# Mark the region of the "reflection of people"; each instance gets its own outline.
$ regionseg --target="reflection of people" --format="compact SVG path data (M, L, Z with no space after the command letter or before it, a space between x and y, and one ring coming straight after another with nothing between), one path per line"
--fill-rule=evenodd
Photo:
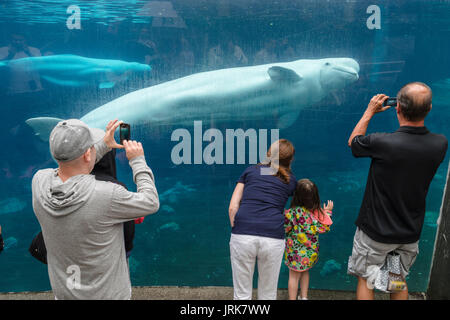
M349 260L348 273L358 276L357 299L374 299L373 282L367 279L376 279L378 270L385 264L388 253L395 251L400 255L402 278L406 277L418 254L418 244L425 216L425 201L430 183L446 153L448 142L444 136L432 133L424 126L424 120L432 106L431 102L432 94L431 89L425 84L417 82L407 84L398 92L396 112L400 128L393 133L376 133L365 135L370 120L376 113L383 112L391 107L383 107L383 103L388 97L380 93L372 98L366 110L350 136L348 143L355 157L368 157L372 158L365 192L358 218L355 223L357 228L354 238L352 254ZM391 299L408 299L408 291L406 286L406 290L391 293Z
M243 51L238 45L234 43L233 39L230 37L225 37L226 39L223 45L220 43L213 47L209 49L207 58L209 67L216 69L234 67L240 66L244 66L248 64L248 60Z
M149 65L151 66L152 70L151 69L152 78L159 79L164 75L165 65L163 57L160 53L157 43L152 39L154 38L150 29L144 26L139 32L138 38L133 40L128 41L125 45L127 49L125 53L125 58L133 61Z
M122 59L123 49L130 50L123 44L122 39L120 33L121 27L123 30L123 22L119 20L116 21L112 21L107 24L106 28L103 35L98 40L98 47L102 47L102 58L117 59ZM81 54L82 56L87 54Z
M115 120L108 123L105 134L102 130L90 128L80 120L72 119L59 122L50 134L50 150L54 159L58 162L58 168L40 170L34 175L32 183L33 208L41 226L47 250L48 270L53 293L57 299L131 299L131 287L125 254L123 223L127 221L154 213L159 209L159 202L152 171L146 164L142 145L135 141L124 141L122 146L115 142L114 133L121 122ZM95 180L94 176L89 174L97 161L113 148L124 148L133 172L133 178L137 186L137 193L130 192L118 184Z
M285 264L289 269L288 293L290 300L297 300L298 284L300 283L302 300L307 300L308 289L309 285L309 270L315 265L318 260L319 250L319 234L328 232L332 223L331 216L334 202L330 201L321 208L321 204L317 186L311 181L307 179L302 179L297 182L296 190L289 209L285 211L285 221L284 225L286 235Z
M145 48L144 51L144 63L147 64L151 65L156 60L160 59L160 56L155 42L151 39L151 35L150 31L146 28L143 28L141 31L137 42Z
M284 219L283 215L284 207L289 197L293 195L296 185L296 180L290 169L291 162L295 151L293 146L288 140L282 139L277 143L273 143L268 152L268 157L279 155L278 168L276 175L268 175L261 172L267 165L256 165L248 167L239 178L231 199L229 209L229 214L232 231L230 242L230 255L233 279L234 300L248 300L252 298L253 277L255 262L258 261L258 299L276 300L278 279L285 246L283 225ZM270 165L275 165L276 161L271 161Z
M288 38L283 38L279 43L278 52L277 57L278 55L278 61L290 61L295 58L296 54L294 49L290 44Z
M18 93L39 91L42 90L39 74L31 69L31 63L16 65L9 68L8 78L9 82L7 85L7 92L11 94ZM20 34L12 34L11 39L11 44L5 47L0 48L0 60L12 60L30 57L37 57L41 56L39 49L29 46L28 45L24 36Z
M269 39L264 42L264 47L255 54L253 63L256 65L270 63L276 62L278 60L277 58L276 49L277 43L275 39Z
M0 252L2 252L4 248L4 243L2 235L2 231L1 226L0 224Z
M64 28L63 34L53 39L55 40L45 39L48 40L40 48L42 56L47 56L59 54L63 52L69 52L74 55L85 56L89 56L82 35L79 30L75 29L70 29ZM105 44L101 44L102 48L102 55L107 54L111 51L113 51L113 49L106 47L104 48ZM113 42L117 44L114 40L109 42Z
M177 60L176 62L176 66L181 69L181 73L184 74L190 74L193 72L195 65L195 58L194 53L192 49L192 47L188 40L184 37L181 37L180 42L180 51L178 54Z

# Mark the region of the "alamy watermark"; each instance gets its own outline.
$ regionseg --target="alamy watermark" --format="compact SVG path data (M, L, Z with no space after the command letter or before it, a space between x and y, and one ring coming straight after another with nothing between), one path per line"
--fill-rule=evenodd
M80 30L81 28L81 10L79 6L77 5L71 5L67 8L66 13L71 15L66 19L66 25L69 30L76 29Z
M182 128L174 130L171 135L171 141L179 142L172 148L171 155L171 159L173 163L177 165L184 164L205 164L209 165L216 164L257 164L258 162L274 164L276 169L278 162L278 151L279 129L270 129L270 142L268 145L268 139L269 129L255 129L251 128L244 131L243 129L226 129L224 134L219 129L211 128L203 132L203 125L202 121L194 121L193 136L188 129ZM264 174L274 174L273 169L265 168L270 170L263 170ZM271 158L267 158L267 149L272 146ZM209 143L204 147L204 142Z
M69 275L66 281L66 285L69 290L77 289L81 289L81 274L80 267L77 265L71 265L66 269L66 273L69 274Z
M68 275L66 281L66 287L70 290L91 290L93 286L87 285L83 285L81 281L81 270L79 265L73 264L75 265L69 265L66 270L66 274Z

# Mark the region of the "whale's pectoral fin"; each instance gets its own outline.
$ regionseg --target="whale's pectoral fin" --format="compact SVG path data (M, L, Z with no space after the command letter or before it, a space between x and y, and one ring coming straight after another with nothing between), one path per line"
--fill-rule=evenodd
M273 66L268 69L268 73L270 77L273 81L279 82L292 83L302 80L302 76L295 72L294 70L278 66Z
M128 80L128 77L130 73L130 71L129 70L125 72L120 74L116 74L113 72L106 73L106 79L99 84L99 88L102 89L109 88L113 88L117 82L122 82Z
M299 115L300 111L292 111L279 117L279 118L277 122L277 127L280 129L284 129L289 127L293 125L297 119Z
M40 117L36 118L31 118L25 121L27 125L28 125L32 128L35 133L35 135L39 137L42 141L48 141L51 132L58 122L60 122L62 119L47 117Z

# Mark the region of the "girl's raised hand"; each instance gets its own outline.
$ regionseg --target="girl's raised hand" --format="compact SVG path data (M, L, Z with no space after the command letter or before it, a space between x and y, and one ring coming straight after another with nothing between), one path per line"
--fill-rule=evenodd
M333 201L329 200L328 200L326 205L324 202L323 209L325 210L332 211L332 210L334 206L334 205Z

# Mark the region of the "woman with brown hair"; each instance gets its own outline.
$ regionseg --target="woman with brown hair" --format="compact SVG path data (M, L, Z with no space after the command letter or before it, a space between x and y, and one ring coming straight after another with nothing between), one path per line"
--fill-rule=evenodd
M258 300L275 300L277 295L278 279L285 246L284 237L284 207L289 197L293 195L296 185L296 178L291 172L291 164L295 151L292 143L285 139L281 139L272 144L267 154L267 162L248 167L239 178L231 199L229 209L229 216L232 229L230 241L230 254L233 278L234 300L252 299L253 276L255 261L258 260Z

